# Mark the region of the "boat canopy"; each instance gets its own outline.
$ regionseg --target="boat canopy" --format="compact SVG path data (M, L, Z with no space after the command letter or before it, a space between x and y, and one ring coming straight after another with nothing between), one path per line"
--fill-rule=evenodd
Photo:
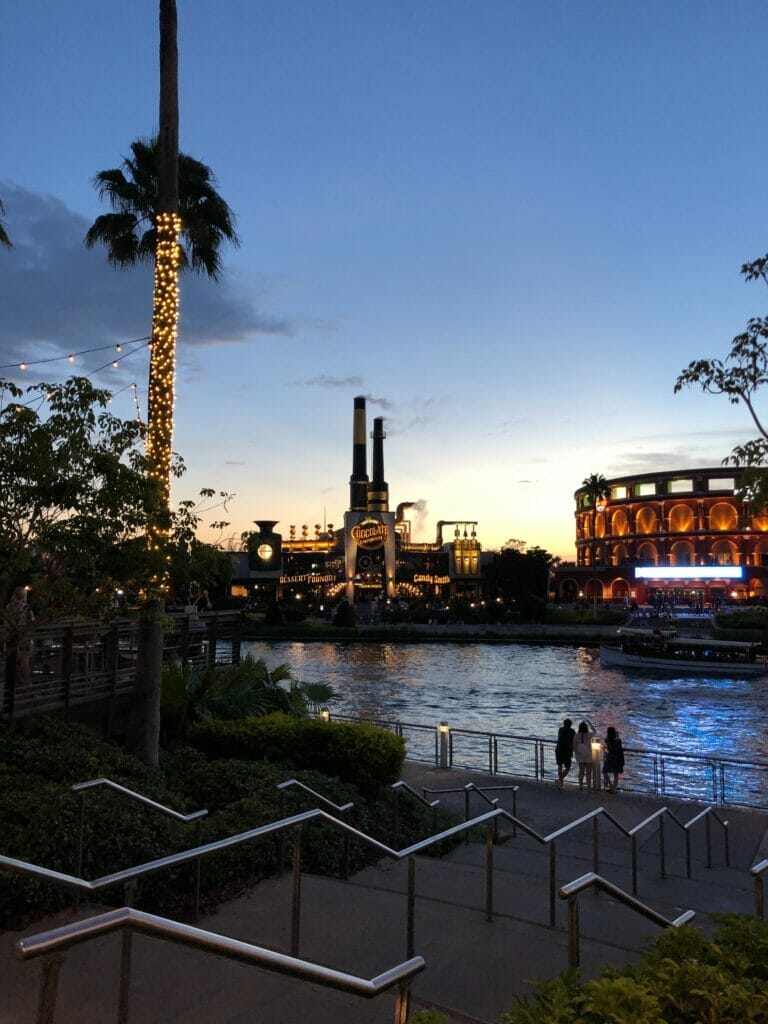
M730 650L748 650L755 649L761 646L760 642L747 641L718 640L710 638L679 636L676 630L667 628L657 629L620 627L617 631L618 635L653 640L674 641L678 644L698 648Z

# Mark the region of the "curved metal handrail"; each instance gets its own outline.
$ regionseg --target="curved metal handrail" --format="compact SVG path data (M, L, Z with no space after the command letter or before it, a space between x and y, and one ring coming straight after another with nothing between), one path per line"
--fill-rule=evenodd
M688 909L672 921L595 872L589 872L561 887L559 893L560 898L568 901L568 968L578 968L580 964L580 938L578 897L580 893L589 888L596 888L605 892L624 905L664 928L679 927L692 919L696 912Z
M28 960L41 956L49 956L73 946L116 931L138 932L277 973L369 999L398 986L394 1020L395 1024L405 1024L408 1014L409 988L412 978L426 967L422 956L412 957L370 979L363 978L269 949L126 907L19 940L15 946L17 959ZM57 977L60 964L52 959L46 966L42 982L39 1019L52 1021L55 1007ZM122 956L120 973L120 1019L127 1019L130 972L130 956Z
M185 814L174 810L107 778L98 778L70 786L72 791L79 794L81 802L80 809L76 863L76 875L81 876L83 863L86 795L91 789L107 788L148 808L182 823L196 822L196 844L200 846L202 838L202 818L208 815L207 808ZM195 880L195 914L199 917L200 887L200 871L198 863ZM79 893L76 897L76 906L79 905Z
M765 859L750 867L750 873L754 878L755 916L763 921L765 915L764 908L764 887L763 874L768 868L768 859Z
M392 812L393 816L392 829L392 839L394 848L398 845L400 828L399 815L399 795L403 791L431 811L431 830L434 835L437 829L437 808L440 804L440 800L429 801L402 779L390 785L392 796Z
M185 814L172 809L106 778L99 778L76 784L71 786L71 791L84 794L87 790L100 787L108 788L116 792L178 821L183 822L191 822L200 819L208 814L207 808Z
M290 779L276 785L277 790L282 794L290 788L296 787L301 789L325 805L332 810L340 813L344 813L354 807L354 803L351 802L341 805L335 803L296 779Z

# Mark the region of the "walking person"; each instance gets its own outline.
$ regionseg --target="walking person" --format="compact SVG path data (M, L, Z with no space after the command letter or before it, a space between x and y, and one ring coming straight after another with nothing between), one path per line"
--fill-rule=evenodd
M613 727L608 727L606 733L603 766L603 778L606 791L610 793L616 793L618 786L618 777L624 771L625 759L622 743L617 730ZM608 779L612 775L612 782Z
M555 753L558 773L557 786L562 788L564 780L570 770L572 764L575 732L570 718L566 718L558 731Z
M583 790L585 783L589 792L593 787L593 769L592 740L596 733L588 721L584 720L579 724L574 740L574 756L578 766L579 776L579 788Z

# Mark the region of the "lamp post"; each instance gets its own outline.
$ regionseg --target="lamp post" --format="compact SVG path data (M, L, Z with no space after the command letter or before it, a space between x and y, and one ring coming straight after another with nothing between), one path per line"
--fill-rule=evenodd
M449 745L450 727L447 722L441 721L437 727L439 742L439 755L438 764L440 768L449 768Z

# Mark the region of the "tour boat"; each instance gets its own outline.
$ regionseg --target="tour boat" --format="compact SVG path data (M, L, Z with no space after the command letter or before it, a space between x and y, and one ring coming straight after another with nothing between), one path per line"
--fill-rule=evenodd
M602 643L600 649L600 662L602 666L678 674L683 673L724 676L760 676L768 673L768 663L757 658L760 643L741 641L722 641L702 637L680 636L675 629L645 629L619 628L617 642Z

